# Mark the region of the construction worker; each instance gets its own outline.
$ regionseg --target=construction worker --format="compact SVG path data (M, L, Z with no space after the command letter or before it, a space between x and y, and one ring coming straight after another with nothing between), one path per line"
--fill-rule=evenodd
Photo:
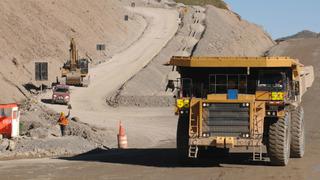
M65 116L64 112L61 112L60 115L58 122L60 126L62 136L65 136L66 134L66 128L69 123L69 120L68 119L70 115L70 109L67 116Z

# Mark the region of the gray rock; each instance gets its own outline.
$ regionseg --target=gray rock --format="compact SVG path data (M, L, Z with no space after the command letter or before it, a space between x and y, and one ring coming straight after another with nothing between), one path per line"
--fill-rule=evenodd
M49 132L48 129L40 128L35 128L37 129L32 129L26 134L30 137L35 138L39 138L41 139L46 138L49 136Z
M0 152L2 152L6 150L7 150L7 149L9 145L9 140L7 139L4 139L0 140Z
M16 147L16 142L13 140L9 140L9 147L8 145L7 150L14 151Z
M51 129L50 127L50 135L54 136L55 137L60 137L61 135L61 131L59 126L57 124L55 127L54 125Z

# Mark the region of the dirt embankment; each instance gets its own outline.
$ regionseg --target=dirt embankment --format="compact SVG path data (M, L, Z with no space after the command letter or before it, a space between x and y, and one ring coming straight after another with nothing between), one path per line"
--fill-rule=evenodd
M213 6L207 6L206 30L194 53L195 56L259 56L264 54L264 52L271 48L274 44L273 40L270 37L263 29L262 27L255 24L249 22L243 19L235 13L231 11L219 9Z
M20 133L20 137L13 139L0 139L0 159L35 158L44 157L67 156L86 152L96 148L107 148L113 144L112 134L114 136L112 129L97 127L93 126L83 122L77 117L73 117L71 112L70 121L66 131L67 136L63 137L62 138L60 128L57 122L59 118L59 113L49 110L48 108L34 100L27 100L21 104Z
M241 17L231 11L217 8L209 5L205 8L197 7L197 10L189 6L184 19L184 25L180 30L175 38L173 38L157 57L153 59L153 61L130 80L120 89L117 95L119 105L127 106L170 106L174 101L172 92L165 92L168 74L172 68L163 66L164 63L168 62L173 55L188 56L192 54L196 56L258 56L262 55L274 45L273 41L267 33L260 26L253 24L241 19ZM190 38L186 41L181 37L192 35L194 31L199 32L194 38ZM198 24L194 25L194 18L201 19ZM194 13L197 11L201 11L206 13ZM184 48L187 45L193 48Z
M54 0L4 0L0 2L1 13L0 11L0 48L1 46L0 57L1 62L0 71L0 84L1 88L0 99L0 103L20 101L24 97L20 90L24 90L22 85L29 82L33 82L34 78L34 61L49 61L49 77L52 82L59 73L59 69L64 61L69 57L68 50L71 36L75 38L78 45L80 56L89 56L95 63L110 58L114 53L126 48L130 44L138 38L145 27L145 23L142 17L131 14L125 10L118 0L93 0L89 1L85 0L70 1ZM103 53L96 51L96 44L105 43L107 50ZM130 16L129 21L123 20L126 13Z

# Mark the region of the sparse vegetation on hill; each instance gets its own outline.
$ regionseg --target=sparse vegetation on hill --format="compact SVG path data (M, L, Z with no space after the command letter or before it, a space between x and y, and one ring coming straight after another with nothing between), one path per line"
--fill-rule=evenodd
M305 38L318 38L320 37L320 33L313 32L308 30L304 30L302 31L297 33L293 35L277 39L276 42L279 42L292 39Z
M176 2L183 3L187 5L201 5L201 6L209 4L222 9L228 9L227 4L222 0L175 0Z

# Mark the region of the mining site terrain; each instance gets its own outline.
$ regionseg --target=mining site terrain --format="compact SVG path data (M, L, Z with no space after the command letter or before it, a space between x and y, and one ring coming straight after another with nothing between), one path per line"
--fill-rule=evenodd
M13 140L4 139L0 140L0 179L213 179L272 179L317 180L320 176L320 123L317 119L320 115L317 105L320 100L318 93L320 89L319 81L320 63L320 35L309 31L304 31L292 36L274 40L259 26L246 21L226 6L216 5L195 6L167 1L151 1L144 0L136 1L136 6L131 8L131 1L106 0L77 1L41 0L5 0L0 2L1 41L0 60L0 85L3 89L0 94L0 103L19 102L21 110L21 137ZM315 69L315 82L303 98L306 126L306 155L301 159L290 159L289 165L285 167L270 166L266 163L248 161L253 154L246 152L233 152L226 157L216 157L201 159L191 166L181 165L178 161L175 140L176 136L177 118L174 114L173 101L173 94L165 91L167 76L171 68L163 65L174 55L219 56L288 56L299 59L304 65L313 65ZM33 77L33 63L37 60L48 60L50 69L50 82L54 81L62 64L68 57L68 45L71 37L76 37L80 55L91 59L90 69L91 83L87 88L71 87L72 117L77 117L76 121L70 121L66 137L61 137L56 121L61 111L67 112L67 106L48 103L52 93L50 89L40 94L37 88L26 86L31 84L38 86ZM129 149L120 150L116 148L119 120L123 123L127 132ZM95 51L96 43L107 43L107 51L103 54ZM188 7L183 19L179 21L179 9L182 6ZM129 21L124 20L124 15L129 15Z

